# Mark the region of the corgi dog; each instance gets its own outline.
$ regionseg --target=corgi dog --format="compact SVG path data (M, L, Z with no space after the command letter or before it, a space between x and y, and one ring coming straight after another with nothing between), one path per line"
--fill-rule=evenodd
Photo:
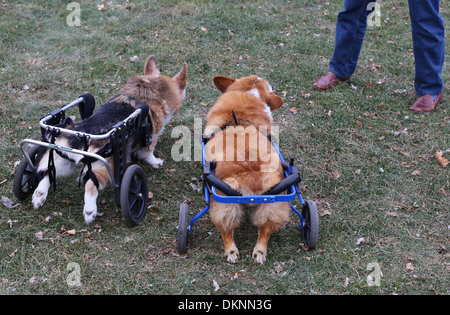
M284 175L280 158L268 137L272 135L273 123L272 111L281 107L284 99L274 94L270 84L265 80L257 76L252 76L239 79L217 76L213 80L216 87L223 93L208 112L204 134L211 137L205 146L205 161L215 161L215 176L222 180L241 195L262 195L284 179ZM237 203L219 203L212 199L209 212L213 222L221 234L224 244L224 254L228 262L235 263L239 260L239 252L233 237L233 232L240 224L248 208L252 223L258 227L258 240L253 250L252 257L255 262L262 264L266 261L267 245L270 235L278 229L289 220L290 207L288 202L253 204L244 205ZM217 189L218 194L224 194Z
M105 104L101 106L89 117L76 124L70 124L66 128L90 134L103 134L109 131L116 123L125 119L141 105L146 104L149 108L149 116L152 126L151 143L149 147L142 147L138 144L129 144L130 148L135 145L127 154L127 160L131 160L131 154L157 168L162 165L163 160L154 156L154 151L158 138L167 123L171 120L172 116L178 113L184 99L187 82L187 64L185 63L179 73L172 77L161 75L156 59L152 54L146 61L144 68L144 75L137 75L130 78L125 84L122 89ZM94 183L92 179L88 179L85 183L84 206L83 213L85 222L89 225L97 216L97 202L98 191L103 189L111 182L106 169L100 161L94 161L91 166L98 183ZM54 163L57 177L70 175L84 156L68 152L64 157L54 153ZM50 184L50 179L48 174L41 179L32 196L32 203L35 209L43 205L46 200ZM55 144L80 150L84 149L83 141L74 136L63 134L56 138ZM47 174L49 151L47 150L38 163L37 174ZM87 152L96 153L108 140L89 140ZM113 170L113 156L106 158ZM133 142L132 136L128 138L129 142Z

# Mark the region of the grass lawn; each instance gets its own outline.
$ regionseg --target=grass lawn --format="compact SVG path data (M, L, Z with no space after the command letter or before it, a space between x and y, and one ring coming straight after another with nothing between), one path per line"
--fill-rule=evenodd
M436 151L447 151L443 156L450 160L450 114L447 98L433 113L422 115L407 110L416 99L414 88L414 62L407 1L381 1L381 24L369 29L352 84L341 84L326 93L314 90L311 83L328 71L328 63L333 52L336 16L342 7L342 1L309 0L299 1L175 1L171 0L79 1L80 26L68 26L67 1L4 1L0 5L0 195L18 203L12 192L15 163L23 157L18 143L25 138L39 139L39 118L86 92L93 93L99 105L115 94L131 75L142 73L145 60L150 53L156 55L162 73L174 76L187 61L189 70L187 95L180 112L165 129L155 154L165 160L164 168L155 169L141 163L148 176L149 188L153 194L145 221L134 229L127 226L113 200L113 190L109 188L99 194L99 211L104 214L88 227L84 222L82 212L84 191L76 185L77 174L59 181L56 193L51 191L45 205L36 212L28 199L13 208L0 204L0 294L390 294L449 294L450 166L444 167L435 158ZM280 128L280 149L284 156L294 155L303 177L301 188L304 198L317 202L320 218L319 242L316 250L305 250L302 245L298 218L292 213L290 222L271 237L266 265L256 265L250 258L258 231L248 223L235 232L241 258L237 265L228 264L222 255L222 239L207 215L198 220L189 239L187 255L178 255L176 245L179 204L189 203L190 218L205 206L203 195L192 188L201 172L201 161L173 161L170 149L179 138L170 136L174 126L187 126L193 130L194 119L202 119L220 94L211 81L215 75L242 77L254 74L266 78L286 102L274 115L275 122ZM447 53L450 47L450 5L441 0L441 12L446 22ZM443 76L447 96L450 90L449 72L450 56L446 54ZM369 275L376 278L371 263L379 267L379 287L367 281ZM80 272L80 286L69 286L74 272Z

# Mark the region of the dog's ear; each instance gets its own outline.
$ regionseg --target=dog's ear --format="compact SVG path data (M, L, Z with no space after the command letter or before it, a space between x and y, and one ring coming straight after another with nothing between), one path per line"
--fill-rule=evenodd
M228 87L236 81L236 79L223 76L218 76L214 77L213 81L216 87L223 93L225 92Z
M155 56L154 55L150 55L152 56L149 56L145 64L144 69L144 75L159 75L160 73Z
M282 98L271 92L269 92L266 99L267 103L271 109L273 111L281 107L283 103L284 102Z
M187 81L187 73L188 75L187 67L187 63L184 63L183 67L182 68L178 74L173 77L173 79L179 86L181 90L182 90L186 89Z

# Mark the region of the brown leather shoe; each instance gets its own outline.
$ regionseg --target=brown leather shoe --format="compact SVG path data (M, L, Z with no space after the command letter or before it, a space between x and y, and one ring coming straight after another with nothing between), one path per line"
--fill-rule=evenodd
M350 78L343 79L337 78L337 76L331 72L328 72L327 74L323 76L313 84L314 87L321 90L325 90L329 89L341 81L348 81L349 79Z
M410 109L411 110L420 113L424 113L429 112L435 109L442 101L443 97L443 92L442 94L441 92L435 102L434 98L430 95L424 95L419 98L413 105Z

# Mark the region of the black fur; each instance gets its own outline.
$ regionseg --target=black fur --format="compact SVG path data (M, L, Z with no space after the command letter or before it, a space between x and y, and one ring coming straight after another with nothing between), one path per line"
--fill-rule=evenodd
M127 104L119 104L111 102L98 107L100 108L89 117L77 124L73 126L72 130L95 135L98 135L106 133L112 129L115 124L125 119L135 111L135 108ZM69 138L69 143L72 148L83 149L84 145L84 139L72 135L67 138Z

